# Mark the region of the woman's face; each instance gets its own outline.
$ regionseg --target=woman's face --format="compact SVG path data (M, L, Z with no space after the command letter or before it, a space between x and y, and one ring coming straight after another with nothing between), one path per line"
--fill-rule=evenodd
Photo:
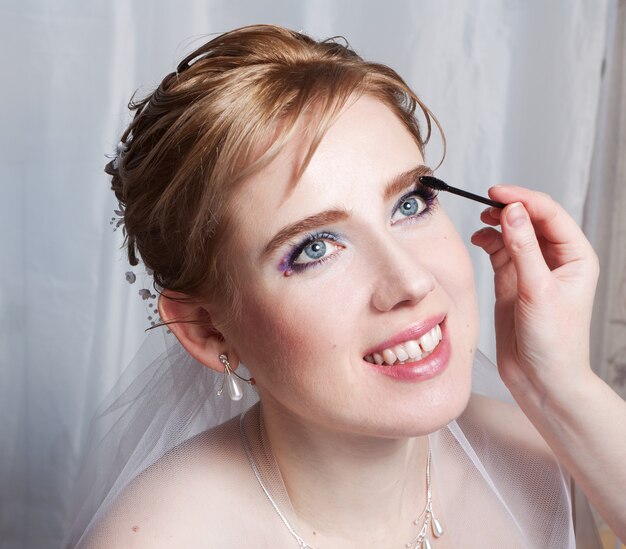
M429 201L415 176L399 177L423 164L423 159L410 133L384 103L366 96L347 105L326 134L301 179L293 186L291 178L309 143L297 138L266 168L245 182L235 200L236 253L243 319L224 334L255 379L264 405L327 428L386 437L415 436L436 430L462 412L469 398L472 362L477 338L478 315L472 267L466 247L436 199ZM419 360L429 343L419 335L440 324L443 338L429 357ZM375 360L404 357L401 350L414 355L402 365L377 365ZM276 237L295 223L302 223L283 238Z

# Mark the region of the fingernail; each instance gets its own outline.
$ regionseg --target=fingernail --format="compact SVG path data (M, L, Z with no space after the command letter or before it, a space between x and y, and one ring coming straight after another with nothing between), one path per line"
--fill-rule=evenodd
M518 227L524 224L528 218L527 214L521 203L517 202L509 206L507 213L507 223L512 227Z

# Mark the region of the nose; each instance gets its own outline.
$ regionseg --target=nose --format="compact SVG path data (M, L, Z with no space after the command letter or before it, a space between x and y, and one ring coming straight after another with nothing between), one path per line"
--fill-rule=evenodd
M434 289L436 284L434 275L420 256L428 251L416 249L414 241L411 246L404 242L391 242L387 240L378 254L376 278L372 295L372 307L381 312L385 312L404 306L413 306L418 303Z

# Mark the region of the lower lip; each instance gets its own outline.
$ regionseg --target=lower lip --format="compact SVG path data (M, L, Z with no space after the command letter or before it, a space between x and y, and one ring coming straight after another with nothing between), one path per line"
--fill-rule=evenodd
M443 321L440 325L442 330L442 339L432 353L422 360L389 366L384 366L375 364L362 360L366 365L387 376L406 381L424 381L434 377L442 372L447 366L449 362L451 351L449 339Z

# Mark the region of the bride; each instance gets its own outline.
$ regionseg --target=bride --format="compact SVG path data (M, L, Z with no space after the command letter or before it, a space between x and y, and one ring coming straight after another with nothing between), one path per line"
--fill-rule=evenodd
M98 468L98 489L82 500L66 546L159 548L163 547L376 548L575 547L569 479L571 475L616 533L626 539L625 404L590 370L589 327L598 269L597 257L575 222L547 195L516 186L492 186L489 198L508 204L505 209L487 208L480 217L488 226L471 237L490 256L495 275L497 370L517 404L472 392L472 370L486 365L477 348L478 313L472 268L467 250L432 190L418 178L432 173L423 155L435 118L393 70L363 60L343 45L263 24L238 29L213 39L186 58L149 97L131 105L136 114L107 170L121 205L130 263L144 262L160 291L158 314L177 340L157 367L168 374L150 388L152 408L132 402L133 418L115 445L115 475ZM140 440L139 424L156 432L155 442L128 451L129 440ZM211 415L191 438L180 428L208 411ZM426 133L417 124L415 109L426 117ZM167 430L169 443L156 442ZM107 452L105 443L94 454Z

